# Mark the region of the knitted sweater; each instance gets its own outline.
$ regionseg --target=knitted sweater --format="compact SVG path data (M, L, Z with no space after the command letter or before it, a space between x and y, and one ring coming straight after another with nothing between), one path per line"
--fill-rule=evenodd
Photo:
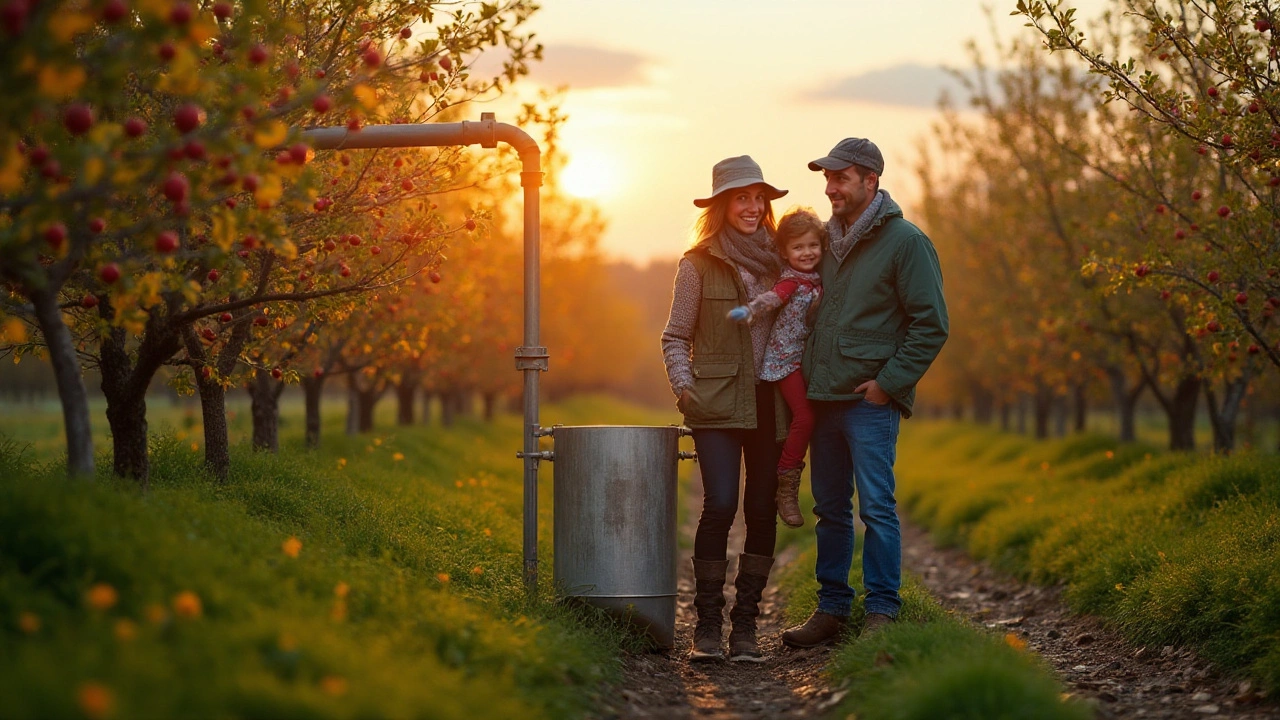
M820 275L816 272L800 272L788 266L784 268L781 278L771 290L757 296L749 303L750 315L754 327L756 318L768 313L777 312L762 363L758 365L758 379L766 381L778 381L800 368L805 342L810 330L807 319L809 309L819 301L822 292Z
M694 386L691 359L694 331L699 321L733 323L727 318L698 318L702 295L702 279L692 262L686 258L679 263L674 283L672 303L668 324L663 332L661 342L667 373L673 394L678 398L684 389ZM751 336L756 369L762 366L770 332L777 311L775 307L756 317L751 327ZM738 269L749 297L753 297L767 290L767 286L749 273Z

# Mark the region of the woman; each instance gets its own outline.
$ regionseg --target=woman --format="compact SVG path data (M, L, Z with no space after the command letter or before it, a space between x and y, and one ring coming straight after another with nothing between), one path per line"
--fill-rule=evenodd
M776 467L779 457L779 423L774 384L756 380L776 311L745 326L728 318L729 311L771 288L781 272L781 259L771 238L776 226L770 202L787 194L764 181L760 166L746 155L715 164L711 197L693 200L703 211L695 225L695 243L677 267L670 318L662 338L665 365L677 404L693 434L704 485L704 500L694 545L696 627L690 661L722 660L722 615L727 564L727 536L738 509L739 467L745 459L746 477L743 503L747 532L735 582L737 597L731 612L730 661L762 662L756 638L758 604L772 566L776 531Z

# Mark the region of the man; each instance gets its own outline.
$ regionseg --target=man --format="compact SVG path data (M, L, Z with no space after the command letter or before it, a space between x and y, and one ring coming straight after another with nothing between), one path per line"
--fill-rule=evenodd
M842 139L828 155L809 163L810 170L823 172L833 215L827 225L829 247L820 267L824 297L806 347L802 366L817 419L810 449L812 490L815 500L817 551L818 608L805 624L783 633L783 642L792 647L814 647L840 637L849 621L855 593L848 583L854 550L852 499L856 487L860 516L866 526L863 557L865 634L895 621L900 607L901 540L896 508L893 468L900 417L910 417L916 385L944 345L949 330L938 258L928 237L904 217L901 209L878 184L885 164L878 146L863 138Z

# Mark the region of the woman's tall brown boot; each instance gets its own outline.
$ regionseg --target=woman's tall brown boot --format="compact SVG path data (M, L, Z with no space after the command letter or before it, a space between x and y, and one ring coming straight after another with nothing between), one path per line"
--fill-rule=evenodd
M763 662L763 656L758 646L756 620L760 613L759 606L774 561L773 557L744 553L739 556L738 572L735 580L736 594L735 603L729 614L732 625L730 636L730 662Z
M799 466L779 472L776 500L779 515L784 523L790 527L800 527L805 523L800 510L798 497L800 482L804 466L802 462Z
M723 619L723 609L726 603L723 590L727 571L727 561L701 560L694 558L693 563L695 579L695 594L693 602L697 617L694 633L693 645L689 658L690 662L701 662L723 660L724 656L722 645Z

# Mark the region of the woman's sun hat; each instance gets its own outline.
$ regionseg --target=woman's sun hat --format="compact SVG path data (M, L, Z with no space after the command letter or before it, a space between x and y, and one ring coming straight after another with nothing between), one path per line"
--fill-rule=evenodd
M695 199L693 202L696 207L703 208L710 206L715 197L726 191L758 184L765 185L768 200L775 200L788 194L788 190L776 188L765 181L760 166L748 155L724 159L713 166L712 177L713 190L709 197Z

